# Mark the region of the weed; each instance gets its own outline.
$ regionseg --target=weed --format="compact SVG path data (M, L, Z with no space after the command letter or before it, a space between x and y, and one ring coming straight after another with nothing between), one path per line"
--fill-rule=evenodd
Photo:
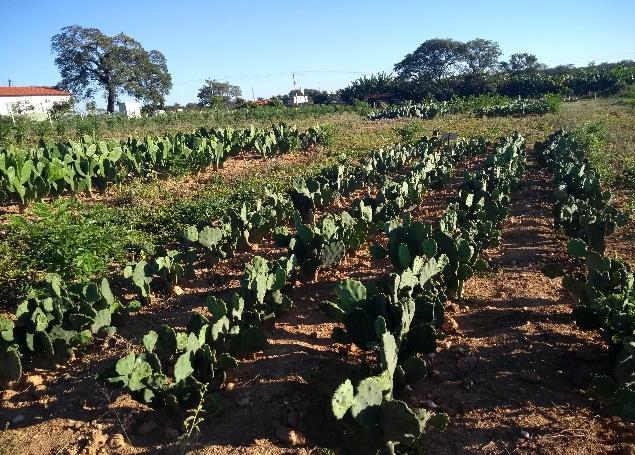
M129 231L125 215L102 205L95 205L88 208L73 200L60 200L50 204L42 203L34 205L26 216L13 216L8 227L7 235L0 250L4 248L14 252L12 265L17 266L28 275L42 278L43 272L54 272L59 274L66 280L86 280L106 273L111 263L124 261L126 251L140 245L143 239L139 232Z
M401 137L401 141L409 144L414 142L421 138L425 130L424 126L419 122L411 122L401 126L393 128L396 133Z

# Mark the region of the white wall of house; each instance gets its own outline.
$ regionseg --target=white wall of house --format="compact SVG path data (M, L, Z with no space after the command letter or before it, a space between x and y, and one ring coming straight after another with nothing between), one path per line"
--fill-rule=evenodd
M69 101L71 97L67 95L36 95L32 96L0 96L0 115L10 115L12 110L14 114L25 113L47 113L55 103Z
M303 95L294 95L292 98L292 104L295 105L303 104L308 103L308 96L301 94Z
M141 117L141 108L139 103L135 101L126 101L124 102L118 102L118 111L125 114L128 118L135 117Z

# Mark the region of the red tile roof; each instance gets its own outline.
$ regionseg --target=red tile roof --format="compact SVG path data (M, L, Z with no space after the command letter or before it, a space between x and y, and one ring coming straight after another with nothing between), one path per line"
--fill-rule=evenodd
M53 88L49 87L37 86L27 86L23 87L15 86L0 86L0 97L7 96L70 96L71 93Z

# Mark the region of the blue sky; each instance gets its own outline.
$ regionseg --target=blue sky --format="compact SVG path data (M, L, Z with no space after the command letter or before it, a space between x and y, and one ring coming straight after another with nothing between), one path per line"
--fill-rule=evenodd
M288 1L284 0L254 1L239 0L227 1L119 1L58 0L49 2L34 0L0 0L4 17L0 43L0 86L11 79L14 85L53 85L59 81L59 74L50 51L50 38L63 26L76 24L87 27L96 27L108 34L124 32L139 40L146 49L157 49L164 53L173 79L173 89L166 101L184 103L195 101L197 91L207 77L226 80L241 86L245 98L264 96L286 93L292 88L291 73L295 71L298 83L305 87L335 90L363 74L391 70L393 65L427 39L448 37L464 41L478 37L497 41L506 56L516 52L530 52L549 65L564 63L584 65L593 60L597 62L635 58L635 0L595 1L578 0L488 1L375 1Z

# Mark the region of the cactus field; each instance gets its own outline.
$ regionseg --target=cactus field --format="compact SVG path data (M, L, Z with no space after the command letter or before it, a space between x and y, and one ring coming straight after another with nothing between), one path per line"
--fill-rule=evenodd
M2 210L0 261L3 301L0 307L0 454L489 454L512 453L532 454L635 453L635 185L633 179L635 115L616 101L567 102L555 113L541 100L530 106L512 102L471 115L452 111L450 104L413 105L357 117L347 113L322 117L318 125L199 129L193 132L122 139L41 140L37 147L0 149L0 198ZM45 231L21 239L30 223L41 223L45 207L68 202L67 209L99 226L95 213L121 214L122 234L137 239L99 270L82 263L17 267L30 260L15 246L31 244ZM58 251L75 239L60 239Z

